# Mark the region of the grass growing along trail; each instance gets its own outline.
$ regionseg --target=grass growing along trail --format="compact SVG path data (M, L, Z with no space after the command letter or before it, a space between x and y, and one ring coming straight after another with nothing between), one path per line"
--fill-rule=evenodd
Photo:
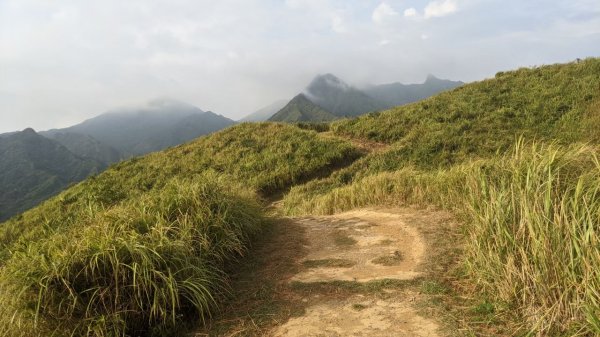
M578 141L598 141L597 123L600 119L600 58L590 58L580 62L521 69L514 71L497 73L495 78L465 85L413 104L397 107L384 112L367 114L358 118L333 122L330 129L337 134L394 144L403 145L403 150L398 153L396 160L424 168L442 167L462 162L466 159L491 156L500 151L510 150L516 135L521 135L527 139L551 140L566 144Z
M184 145L117 164L98 176L92 177L18 217L14 218L0 226L0 335L29 337L40 336L155 336L172 335L182 319L205 318L212 312L227 290L228 275L225 266L246 252L250 239L262 229L264 220L260 195L265 196L328 168L356 158L360 153L344 141L319 139L314 131L304 131L289 125L263 123L239 125Z
M224 182L213 174L194 180L172 180L159 190L148 193L138 199L126 201L105 211L91 211L87 214L78 214L78 221L67 228L48 230L44 239L29 243L24 247L17 247L2 268L0 279L0 292L3 304L0 310L0 332L7 336L112 336L148 334L159 334L171 328L185 315L205 317L215 306L219 297L226 291L222 269L225 260L244 253L250 237L259 231L263 222L259 205L250 190Z
M525 145L521 140L512 151L504 156L470 162L447 169L424 171L410 168L368 176L343 187L337 188L318 196L305 197L301 188L294 189L285 197L284 208L289 214L329 214L367 205L432 204L455 211L465 220L469 243L466 248L466 259L469 273L485 293L496 301L517 310L523 317L523 329L532 331L538 335L591 335L600 333L600 272L600 239L597 226L600 221L600 164L597 147L583 145L566 147L555 145Z
M333 122L329 129L337 135L386 143L390 146L383 151L367 155L329 177L294 187L285 197L282 207L287 214L329 214L367 205L386 205L409 204L432 205L453 210L462 216L469 236L466 251L467 266L472 280L493 300L492 310L519 313L521 330L542 336L588 336L600 334L600 294L599 290L600 251L598 228L600 221L600 171L598 161L600 102L600 59L593 58L577 62L498 73L495 78L467 85L416 103L353 119ZM519 137L538 145L525 145Z
M362 206L410 204L433 205L454 211L464 219L468 242L465 248L466 266L471 279L490 300L483 303L480 312L515 312L521 316L520 331L541 336L588 336L600 334L600 239L597 232L600 221L600 167L597 128L600 116L600 59L588 59L581 62L499 73L496 78L465 86L414 104L350 120L336 121L329 125L303 123L298 127L274 123L242 124L177 147L121 163L0 225L0 334L15 336L84 335L95 337L138 335L159 336L173 334L174 328L184 317L208 317L227 288L229 264L245 253L251 238L263 227L262 199L292 187L281 208L288 214L329 214ZM359 245L349 237L338 236L336 243L347 250ZM367 139L359 149L352 145L357 139ZM519 135L532 142L516 141ZM364 151L376 145L378 151ZM295 268L287 266L286 276Z

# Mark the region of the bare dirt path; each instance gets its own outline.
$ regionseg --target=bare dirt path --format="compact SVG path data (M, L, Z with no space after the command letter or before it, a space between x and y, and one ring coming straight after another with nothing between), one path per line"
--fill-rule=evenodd
M325 132L319 133L319 136L326 138L342 140L351 143L355 147L365 153L373 153L382 152L390 148L389 144L374 141L368 139L354 138L337 135L333 132L329 131Z
M450 250L454 248L455 223L449 213L426 209L402 208L370 208L355 210L331 216L313 216L281 219L275 222L263 242L253 249L253 258L240 267L232 283L234 290L231 303L223 309L224 313L203 330L193 336L219 336L334 337L343 336L404 337L441 337L450 336L447 324L439 318L439 309L430 304L443 290L436 277L445 273L452 263Z
M425 271L423 267L428 247L425 238L419 231L417 222L425 223L431 221L436 221L439 214L414 215L414 210L400 209L362 209L331 216L301 218L294 220L305 228L308 240L305 248L308 253L301 261L303 267L289 282L305 283L346 281L364 283L379 280L393 280L404 281L413 280L423 275ZM308 336L438 336L438 324L433 318L420 315L414 305L417 294L413 289L400 289L388 289L383 294L355 294L343 299L321 300L318 293L312 296L314 304L307 307L304 315L291 319L273 330L273 336Z

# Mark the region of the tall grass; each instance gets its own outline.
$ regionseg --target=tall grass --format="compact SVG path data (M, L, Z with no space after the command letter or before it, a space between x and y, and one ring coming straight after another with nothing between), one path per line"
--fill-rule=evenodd
M597 130L589 125L597 125L600 96L600 58L590 58L577 63L561 64L530 68L524 68L514 71L498 73L495 78L465 85L450 91L439 94L419 102L394 108L387 111L365 115L358 118L333 122L330 129L338 134L374 140L391 144L398 143L406 147L397 159L404 163L426 168L446 167L477 157L487 157L495 155L498 150L506 151L513 145L515 135L522 135L529 139L551 140L566 144L577 141L586 142L593 138L598 139Z
M202 318L208 315L225 289L226 277L223 271L224 263L243 253L251 236L259 230L262 220L260 208L252 192L242 187L223 182L213 175L193 181L175 179L168 182L162 191L148 194L104 211L95 211L79 217L77 224L55 230L42 240L28 242L6 262L0 275L0 336L94 336L157 335L173 327L186 314Z
M302 188L294 188L284 200L284 210L290 214L313 213L328 214L362 206L388 204L434 204L454 211L464 218L469 236L466 261L472 278L496 301L508 304L524 317L524 328L540 336L555 335L589 335L600 334L600 215L600 165L597 148L588 146L526 145L520 140L511 153L491 159L474 161L446 169L428 171L406 168L365 177L349 185L319 194L307 195Z
M600 228L600 163L597 156L597 152L587 147L573 148L566 150L552 147L530 151L518 146L502 172L495 177L479 176L478 189L470 193L469 212L472 223L469 227L471 243L469 247L469 262L471 269L488 291L502 301L516 304L525 319L527 328L539 335L559 334L584 335L600 334Z
M223 271L226 264L247 250L251 236L257 233L263 220L261 198L359 155L347 142L320 138L315 131L306 131L290 125L263 123L239 125L174 148L117 164L97 176L92 177L27 212L4 223L0 227L0 336L149 336L172 335L174 327L186 316L205 318L227 288L227 276Z

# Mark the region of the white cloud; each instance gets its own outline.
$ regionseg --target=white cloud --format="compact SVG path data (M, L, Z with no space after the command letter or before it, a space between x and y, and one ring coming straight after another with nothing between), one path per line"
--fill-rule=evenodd
M398 15L398 14L391 6L384 2L383 2L377 7L376 7L372 14L372 20L377 24L381 24L383 23L390 18Z
M332 16L331 21L331 27L334 32L339 33L344 33L348 30L346 28L342 17L336 14Z
M405 17L414 17L418 16L418 13L416 9L414 8L407 8L403 13Z
M0 0L0 132L22 129L28 126L40 129L68 126L118 106L134 104L158 97L169 96L235 118L282 97L293 98L316 74L331 72L351 83L415 82L427 73L464 80L479 79L499 71L524 65L553 63L600 54L600 0L548 1L538 8L539 14L528 17L520 15L536 6L526 1L427 0L422 2L394 0L293 0L274 1L254 0L128 0L79 1L75 0ZM435 18L459 10L461 19L436 22ZM342 38L335 32L344 32Z
M458 8L456 2L453 0L439 0L437 1L432 1L425 7L424 12L424 16L426 19L436 17L442 17L450 14L456 12Z

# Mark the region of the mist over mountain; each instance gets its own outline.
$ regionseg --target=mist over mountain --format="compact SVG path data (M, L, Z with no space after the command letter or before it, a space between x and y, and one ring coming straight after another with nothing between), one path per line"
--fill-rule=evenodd
M369 112L376 111L421 100L446 90L460 86L465 83L459 81L441 80L430 74L423 84L409 84L395 83L380 85L373 85L361 90L350 85L332 74L324 74L314 78L301 95L297 96L269 120L287 122L310 121L323 121L347 117L355 117Z
M239 120L241 122L258 122L265 121L272 117L272 116L283 108L288 104L289 100L278 100L254 112Z
M424 83L420 84L403 84L398 82L394 83L379 85L373 85L363 89L364 92L375 99L386 108L415 102L431 96L443 91L455 88L464 84L464 82L439 79L432 75L428 75Z
M69 185L82 180L91 174L99 173L111 164L126 158L144 154L184 143L201 136L234 124L234 121L209 111L205 112L192 105L177 101L165 99L151 101L143 107L114 110L70 127L62 129L55 129L38 133L29 128L21 132L3 133L0 137L0 220L4 220L11 216L28 209L62 190Z
M144 154L180 144L198 137L221 129L233 124L232 120L211 112L205 112L194 106L186 103L168 99L160 99L149 102L146 106L113 110L68 128L51 130L42 134L51 136L57 133L76 133L90 136L103 143L118 150L124 158Z
M338 117L320 107L307 98L305 94L300 94L295 97L283 108L269 119L269 121L290 122L289 123L310 121L315 122L330 121L338 118Z
M351 117L360 115L367 112L379 110L384 107L380 103L365 93L349 85L332 74L318 75L309 85L306 89L304 93L310 100L324 109L339 117Z
M82 180L91 174L99 172L105 168L106 164L90 159L80 157L74 154L58 142L39 135L32 129L27 129L23 131L10 134L6 136L0 137L0 186L0 221L34 206L65 188L72 183Z

